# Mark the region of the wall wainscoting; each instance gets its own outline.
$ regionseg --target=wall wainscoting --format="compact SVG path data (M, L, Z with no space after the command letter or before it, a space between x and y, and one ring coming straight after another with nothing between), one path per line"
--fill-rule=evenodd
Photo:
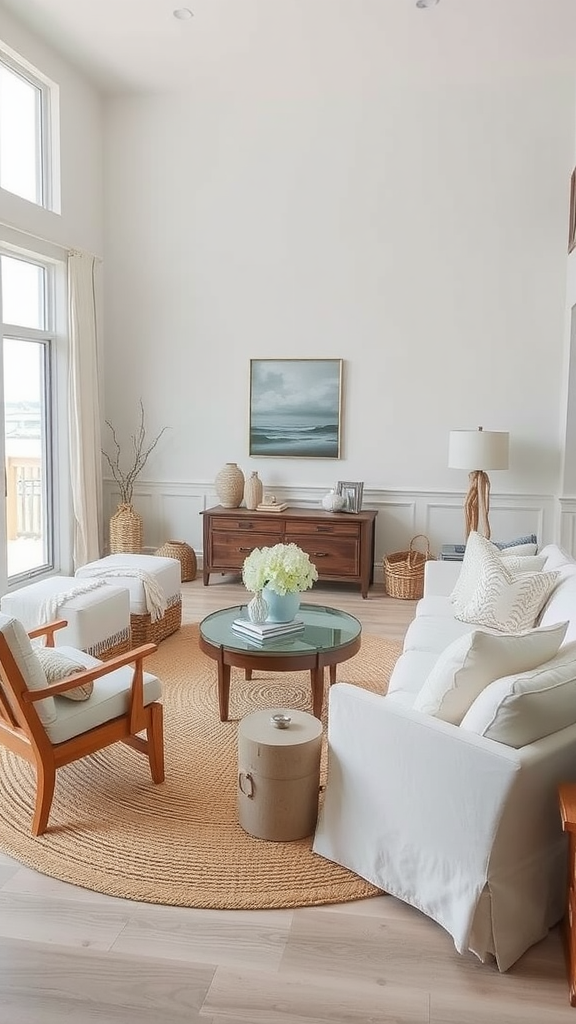
M429 540L432 553L437 554L443 544L464 542L464 493L441 491L395 491L386 489L364 488L363 507L377 509L375 548L375 579L382 579L382 559L385 554L406 549L417 534L424 534ZM134 506L144 519L144 549L151 553L168 540L185 541L193 547L201 565L202 559L202 511L219 503L212 482L142 482L135 488ZM491 496L490 522L493 539L504 540L535 532L541 545L557 540L571 554L576 555L576 498L556 498L552 495L498 493ZM302 507L318 508L327 487L275 487L274 492L278 500ZM106 480L104 484L104 503L106 532L105 543L108 547L108 522L120 498L113 482ZM425 550L425 543L421 539L417 544L419 550Z

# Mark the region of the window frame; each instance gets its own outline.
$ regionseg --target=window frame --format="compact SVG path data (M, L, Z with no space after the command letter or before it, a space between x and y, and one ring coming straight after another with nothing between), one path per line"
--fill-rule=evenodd
M34 88L38 90L36 127L37 137L36 170L37 180L37 198L35 202L9 190L0 185L2 190L49 211L59 213L60 209L57 195L58 187L58 163L56 146L58 118L58 86L16 53L0 41L0 64Z

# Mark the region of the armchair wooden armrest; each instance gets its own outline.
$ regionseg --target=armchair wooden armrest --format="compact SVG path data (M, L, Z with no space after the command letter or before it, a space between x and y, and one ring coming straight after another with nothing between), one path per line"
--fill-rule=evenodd
M68 625L67 620L59 619L50 623L44 624L34 629L27 632L30 639L35 639L42 636L46 636L46 646L50 647L54 647L54 633L59 629L63 628Z

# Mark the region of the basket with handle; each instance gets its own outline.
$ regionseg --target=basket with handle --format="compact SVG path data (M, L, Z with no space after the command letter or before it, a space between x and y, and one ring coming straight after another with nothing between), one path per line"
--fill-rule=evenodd
M383 563L385 588L389 596L400 599L417 600L423 596L425 566L427 561L433 560L435 556L431 554L429 539L423 533L413 537L407 550L392 553L383 557ZM426 542L426 548L424 552L416 550L414 544L420 539Z

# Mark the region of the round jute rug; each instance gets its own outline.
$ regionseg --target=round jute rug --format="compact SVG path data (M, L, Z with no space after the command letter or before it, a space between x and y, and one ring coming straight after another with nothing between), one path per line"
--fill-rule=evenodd
M152 784L146 759L121 743L59 770L48 833L36 839L29 834L35 787L34 770L23 760L0 747L0 850L44 874L93 890L145 902L218 909L253 909L309 906L350 901L375 894L378 890L352 873L311 852L312 837L290 843L274 843L251 838L236 821L237 721L246 714L263 707L295 707L311 711L310 675L304 672L275 674L256 672L249 682L240 670L232 670L230 721L222 724L217 713L216 666L198 649L198 626L189 624L163 642L145 666L162 680L165 715L166 783ZM339 669L339 678L382 693L401 646L374 636L363 635L361 652Z

